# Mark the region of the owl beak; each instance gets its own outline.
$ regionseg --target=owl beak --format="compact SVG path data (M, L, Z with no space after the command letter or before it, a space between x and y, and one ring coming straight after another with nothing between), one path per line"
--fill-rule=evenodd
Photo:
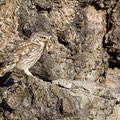
M48 44L49 46L49 41L45 41L46 48L47 52L49 49Z

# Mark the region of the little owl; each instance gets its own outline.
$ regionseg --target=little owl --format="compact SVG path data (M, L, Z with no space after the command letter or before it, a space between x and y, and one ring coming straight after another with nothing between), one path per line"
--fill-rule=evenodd
M47 33L43 32L40 32L36 33L32 34L32 35L29 41L26 41L21 44L14 49L13 52L11 52L7 59L3 64L0 69L0 76L2 77L3 75L11 70L16 67L17 68L24 71L28 76L33 76L31 72L29 70L39 59L41 56L45 48L48 49L48 44L51 37L51 35Z

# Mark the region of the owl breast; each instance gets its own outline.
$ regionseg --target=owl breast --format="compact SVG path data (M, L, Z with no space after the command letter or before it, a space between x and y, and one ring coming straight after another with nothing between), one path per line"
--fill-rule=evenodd
M15 52L19 55L19 60L16 65L17 68L22 70L25 69L29 69L30 68L38 61L42 54L44 49L44 44L38 45L31 43L32 44L22 47Z

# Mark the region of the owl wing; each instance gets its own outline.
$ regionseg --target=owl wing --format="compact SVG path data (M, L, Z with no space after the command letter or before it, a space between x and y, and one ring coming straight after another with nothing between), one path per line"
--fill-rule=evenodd
M27 42L23 43L25 44L20 45L13 50L8 56L5 62L4 62L0 68L0 76L9 71L15 67L17 62L18 62L22 59L24 59L28 58L29 55L34 54L34 51L38 51L38 55L41 50L40 48L42 47L38 45L33 43Z
M1 63L0 70L0 77L1 77L7 72L8 72L16 66L16 62L20 61L19 60L19 57L17 56L12 56L8 57L8 59L4 62L3 63L2 65Z
M2 75L7 72L16 66L16 63L19 62L21 54L22 51L23 53L24 49L22 49L26 47L25 44L22 44L16 47L15 48L14 50L10 51L9 52L7 55L8 56L4 59L6 59L0 66L0 76L4 76Z

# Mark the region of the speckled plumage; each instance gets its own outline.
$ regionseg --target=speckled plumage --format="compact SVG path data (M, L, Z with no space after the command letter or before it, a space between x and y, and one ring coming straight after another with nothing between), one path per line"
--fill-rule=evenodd
M47 45L49 40L51 36L47 33L42 32L38 32L38 33L33 34L30 39L29 41L26 41L16 47L12 53L11 52L7 59L4 63L2 67L0 69L0 76L2 76L7 72L8 72L15 67L19 69L24 71L27 75L32 76L33 76L31 72L29 70L38 60L41 56L43 52L43 51Z

